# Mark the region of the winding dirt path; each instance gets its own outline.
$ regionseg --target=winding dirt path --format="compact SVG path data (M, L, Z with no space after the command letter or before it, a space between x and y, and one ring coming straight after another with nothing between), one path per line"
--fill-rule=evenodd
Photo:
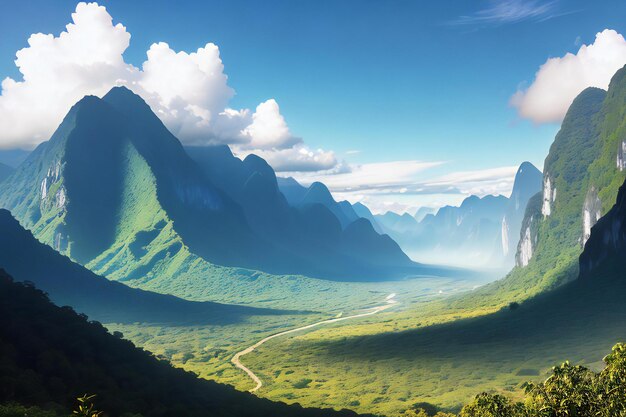
M277 333L264 338L253 345L235 354L231 360L232 363L238 368L242 370L256 383L256 386L248 392L253 393L263 386L262 380L251 370L240 362L242 357L252 352L257 348L269 340L282 336L309 329L326 324L359 318L376 314L391 307L397 302L394 298L396 294L394 293L386 297L385 304L368 309L366 312L349 316L341 317L319 321L308 325Z

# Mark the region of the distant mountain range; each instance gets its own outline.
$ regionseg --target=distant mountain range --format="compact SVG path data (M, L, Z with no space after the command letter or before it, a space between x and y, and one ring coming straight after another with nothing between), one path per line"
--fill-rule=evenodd
M471 196L465 199L459 207L446 206L437 210L427 207L420 208L414 215L408 213L398 214L390 211L384 214L374 215L361 203L354 204L353 211L360 217L368 219L378 233L389 235L408 253L415 259L424 260L435 263L449 263L476 266L486 266L504 268L513 266L523 216L529 199L542 188L542 173L529 162L524 162L518 169L510 197L489 195L484 197ZM302 187L292 179L288 179L284 189L298 190L293 195L302 196Z
M332 279L356 280L389 278L436 270L413 263L390 237L376 233L369 221L361 220L348 203L335 203L324 184L315 184L303 193L296 204L298 189L291 193L280 189L274 170L262 159L253 155L241 160L233 156L227 147L183 148L141 98L123 87L113 89L101 99L93 96L85 97L72 108L50 140L40 145L0 186L0 206L6 208L40 240L99 274L115 279L148 280L157 275L176 276L176 270L196 268L199 262L214 265L243 267L278 274L299 274Z

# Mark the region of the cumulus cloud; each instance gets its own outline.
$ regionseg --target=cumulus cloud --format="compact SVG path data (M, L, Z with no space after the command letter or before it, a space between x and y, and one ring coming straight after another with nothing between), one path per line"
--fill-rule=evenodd
M252 123L242 131L242 134L250 138L248 146L254 149L282 149L291 147L296 144L301 142L302 140L293 136L290 132L288 127L283 117L280 113L279 105L273 98L258 105L255 112L252 117Z
M12 147L32 147L48 139L72 104L87 94L103 95L119 80L129 80L135 76L136 69L124 63L122 53L129 45L130 35L121 24L113 25L111 17L101 8L86 4L80 2L72 16L73 23L66 25L66 31L57 37L40 33L31 35L28 41L28 47L17 52L15 62L23 77L23 81L17 81L7 77L2 82L2 93L0 97L0 125L4 127L0 132L0 146L5 148Z
M520 116L536 123L561 122L575 97L587 87L596 87L606 89L614 73L626 64L626 42L623 36L614 30L606 29L596 35L594 43L587 45L582 45L576 54L568 53L562 57L549 58L539 69L532 84L526 89L517 91L512 97L510 102L512 106L516 107Z
M339 168L343 168L344 164L339 164L335 156L334 152L321 149L312 150L303 144L299 144L290 148L282 149L257 149L252 152L248 151L240 152L235 151L238 156L244 156L250 153L253 153L265 159L273 168L276 172L309 172L334 170Z
M235 93L228 83L219 49L215 44L209 43L193 52L175 51L164 41L150 45L144 62L140 69L124 61L123 54L129 45L131 35L121 23L113 24L113 20L105 8L95 3L78 3L71 22L59 36L35 34L29 38L27 47L17 52L16 64L22 75L22 82L7 77L3 80L0 98L0 148L31 148L49 138L71 106L85 95L103 96L112 86L125 85L143 97L165 124L183 143L196 145L228 144L250 153L257 151L286 169L301 166L306 170L328 169L337 163L331 151L312 151L304 145L301 139L292 135L276 101L271 99L259 104L255 110L230 108L228 105Z

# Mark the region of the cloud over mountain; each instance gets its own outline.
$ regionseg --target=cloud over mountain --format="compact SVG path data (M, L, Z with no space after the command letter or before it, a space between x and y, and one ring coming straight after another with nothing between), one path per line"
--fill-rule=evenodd
M257 106L256 110L229 108L229 102L236 92L229 86L218 46L210 42L193 52L175 51L165 42L153 43L147 52L147 58L140 69L124 61L123 54L130 44L131 35L121 23L113 24L113 20L105 8L95 3L79 3L66 30L57 36L38 33L30 36L27 47L17 52L16 64L22 76L22 81L7 77L2 82L2 92L0 96L0 148L24 147L31 148L48 139L70 107L85 95L103 96L114 85L125 85L143 97L171 131L186 144L228 144L248 151L263 152L280 160L295 154L298 158L292 162L292 168L325 169L336 160L331 152L311 151L301 139L292 135L276 101L271 98Z
M533 82L528 88L517 91L511 98L511 105L517 108L520 116L537 123L561 122L574 98L587 87L595 87L607 89L611 78L616 71L626 64L626 41L622 35L613 30L606 29L596 35L594 43L587 45L582 45L576 54L568 53L561 57L550 58L540 67Z

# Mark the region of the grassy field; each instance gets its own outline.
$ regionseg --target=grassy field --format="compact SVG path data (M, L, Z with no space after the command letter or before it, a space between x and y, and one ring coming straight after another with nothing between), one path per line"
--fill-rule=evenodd
M273 399L310 405L339 407L348 406L358 411L397 415L414 403L424 401L454 410L481 391L501 391L510 396L521 396L521 384L529 380L542 380L550 367L567 359L575 363L583 363L593 368L599 366L602 356L617 342L626 340L626 306L623 302L626 285L617 273L609 272L598 282L574 282L562 288L490 315L427 326L434 320L448 320L440 303L423 304L423 311L386 312L359 323L353 323L337 328L324 328L301 335L269 342L246 358L246 362L266 383L258 394Z
M230 360L235 353L274 333L334 317L353 314L384 303L387 296L393 293L403 301L391 310L398 314L434 299L444 298L470 290L490 277L486 275L479 279L449 279L424 277L399 281L372 283L342 283L308 279L320 287L312 294L309 287L299 288L288 281L283 283L284 292L280 300L258 304L305 310L300 314L273 316L253 316L242 322L225 326L179 326L175 327L139 324L130 325L111 323L106 324L110 331L121 331L125 337L155 354L168 359L174 364L194 372L203 377L231 384L242 390L252 389L253 384L243 372L233 367ZM368 317L358 322L378 323ZM244 363L249 360L245 356Z

